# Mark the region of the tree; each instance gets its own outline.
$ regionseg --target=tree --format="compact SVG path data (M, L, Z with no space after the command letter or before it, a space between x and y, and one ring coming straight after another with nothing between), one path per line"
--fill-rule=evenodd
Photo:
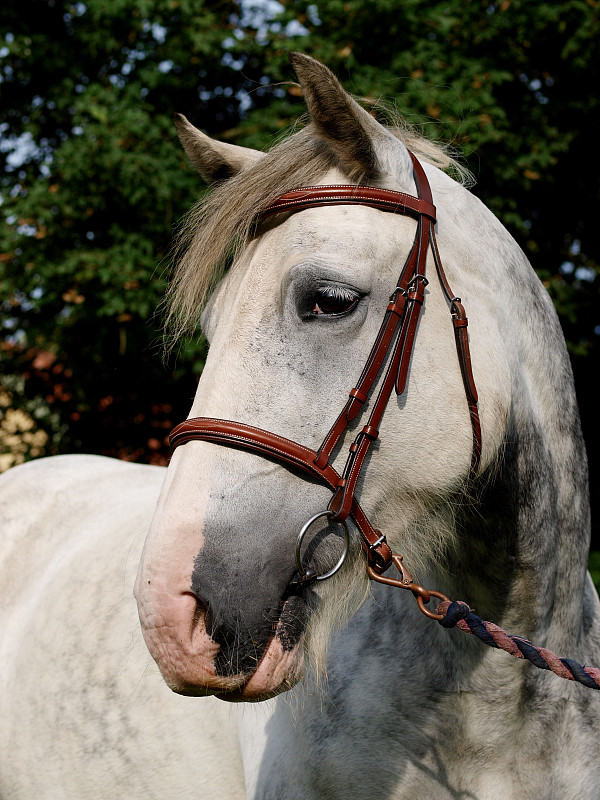
M181 355L178 368L164 369L160 357L160 322L154 313L163 293L172 226L201 193L197 178L188 168L174 135L172 112L183 109L218 132L239 121L241 99L254 83L237 70L223 44L235 28L239 8L235 3L162 0L90 0L86 3L28 0L3 5L0 15L3 42L0 52L2 145L0 279L4 332L2 355L5 378L4 396L21 405L47 433L46 452L83 450L165 462L165 437L175 413L184 416L203 360L203 345L196 343Z

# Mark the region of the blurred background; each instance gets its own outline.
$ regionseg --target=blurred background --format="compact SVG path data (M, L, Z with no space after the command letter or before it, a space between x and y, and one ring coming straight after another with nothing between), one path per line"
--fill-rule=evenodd
M166 364L163 360L159 305L167 278L171 240L180 217L205 191L179 148L171 119L179 111L212 136L261 150L286 133L305 108L286 58L290 50L303 50L328 64L351 92L370 101L384 99L428 135L451 143L478 180L473 191L495 212L521 245L555 302L571 354L589 457L595 518L594 548L600 549L597 446L600 429L593 391L598 381L600 330L599 295L600 77L598 0L536 1L419 0L85 0L3 0L0 19L0 471L30 458L66 452L87 452L158 464L168 463L168 430L188 413L206 351L201 337L186 343ZM592 566L600 578L600 556L592 553Z

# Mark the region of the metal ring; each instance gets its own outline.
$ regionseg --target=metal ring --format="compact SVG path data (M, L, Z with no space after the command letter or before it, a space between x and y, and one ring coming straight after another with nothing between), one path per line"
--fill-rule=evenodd
M301 546L303 539L311 525L319 518L325 516L329 517L334 516L335 512L331 510L325 510L314 515L303 526L298 536L295 549L295 560L297 569L300 575L304 576L306 573L301 561ZM349 552L350 546L350 537L349 530L346 519L338 523L344 528L345 547L341 557L334 567L328 572L322 575L316 576L317 581L325 580L333 576L341 567L345 561Z

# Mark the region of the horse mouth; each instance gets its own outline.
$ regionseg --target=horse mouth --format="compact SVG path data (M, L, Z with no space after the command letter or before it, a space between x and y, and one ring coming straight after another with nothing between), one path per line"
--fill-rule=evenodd
M275 696L292 688L303 676L303 644L307 613L307 605L301 596L293 595L284 602L274 630L268 640L255 668L242 684L234 688L213 692L217 698L230 702L258 702Z
M228 634L212 626L209 613L196 614L190 631L189 621L192 602L197 603L191 594L187 594L186 613L169 616L162 625L151 624L143 625L144 638L168 686L176 693L188 696L213 696L231 702L255 702L267 699L290 689L303 677L303 643L308 611L307 602L298 595L289 596L282 602L274 619L266 620L260 631L230 630ZM185 611L177 603L174 611Z

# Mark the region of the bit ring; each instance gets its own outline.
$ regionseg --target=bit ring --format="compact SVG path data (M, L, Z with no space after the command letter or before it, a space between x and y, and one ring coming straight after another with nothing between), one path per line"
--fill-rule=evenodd
M295 549L295 561L298 572L302 577L307 573L302 563L301 558L301 548L302 542L310 526L318 519L324 516L330 517L334 516L335 512L331 510L325 510L314 515L303 526L298 536ZM324 574L315 576L316 581L325 580L333 576L343 565L348 555L350 548L350 535L347 522L344 520L338 523L343 526L345 543L344 550L340 558L333 568Z

